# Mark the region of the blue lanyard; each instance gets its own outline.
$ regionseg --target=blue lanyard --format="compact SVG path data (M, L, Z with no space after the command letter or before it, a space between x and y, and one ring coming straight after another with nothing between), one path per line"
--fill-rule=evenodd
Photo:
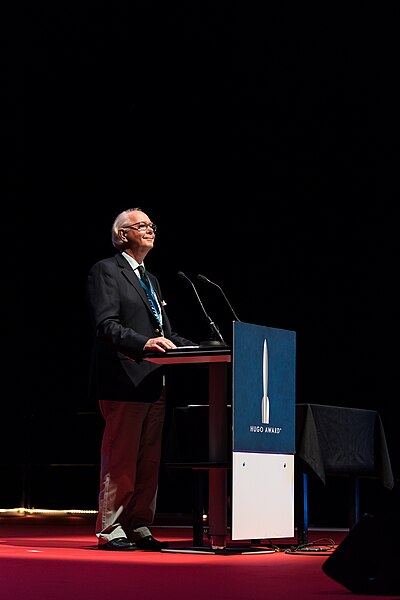
M150 284L150 290L148 286L139 278L140 283L145 291L151 306L154 315L159 325L161 333L163 332L161 316L160 309L155 297L155 293L150 279L148 279Z

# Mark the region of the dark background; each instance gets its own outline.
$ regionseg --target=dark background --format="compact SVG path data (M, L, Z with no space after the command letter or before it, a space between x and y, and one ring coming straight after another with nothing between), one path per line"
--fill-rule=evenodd
M85 297L86 274L92 263L115 252L110 241L110 227L118 211L138 205L159 225L155 247L145 262L148 269L158 275L175 330L193 339L208 338L208 326L189 284L176 276L180 269L193 279L207 309L229 342L232 317L219 291L196 281L198 272L219 283L242 321L297 331L297 401L379 410L382 417L397 484L399 475L397 409L398 389L397 216L398 114L396 9L359 6L342 8L254 7L245 2L189 3L116 2L112 5L83 1L78 6L56 2L51 8L36 4L2 19L4 83L2 124L6 148L2 229L3 253L3 394L2 461L9 484L2 487L0 505L60 508L97 508L97 464L101 423L86 394L91 340ZM160 510L180 510L183 492L178 481L161 485ZM202 376L193 390L193 376L182 373L176 403L190 403L204 392ZM48 467L80 463L86 467Z

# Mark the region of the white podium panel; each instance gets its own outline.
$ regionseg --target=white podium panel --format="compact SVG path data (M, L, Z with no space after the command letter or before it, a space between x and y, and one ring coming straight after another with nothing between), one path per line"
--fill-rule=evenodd
M232 523L231 534L232 540L263 539L289 537L294 537L294 454L284 454L233 452L232 475Z

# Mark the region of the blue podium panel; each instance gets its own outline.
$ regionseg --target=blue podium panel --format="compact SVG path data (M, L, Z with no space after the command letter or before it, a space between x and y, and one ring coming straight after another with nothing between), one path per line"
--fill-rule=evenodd
M296 363L296 334L292 331L234 321L233 327L233 451L242 452L273 453L295 453L295 393Z

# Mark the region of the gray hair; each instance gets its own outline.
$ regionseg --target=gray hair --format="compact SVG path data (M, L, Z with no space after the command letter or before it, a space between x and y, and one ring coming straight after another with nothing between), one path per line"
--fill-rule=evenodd
M111 238L113 246L117 249L121 249L124 245L118 234L119 229L121 229L126 222L129 213L135 211L143 211L139 206L134 208L130 208L125 210L118 214L114 221L111 231Z

